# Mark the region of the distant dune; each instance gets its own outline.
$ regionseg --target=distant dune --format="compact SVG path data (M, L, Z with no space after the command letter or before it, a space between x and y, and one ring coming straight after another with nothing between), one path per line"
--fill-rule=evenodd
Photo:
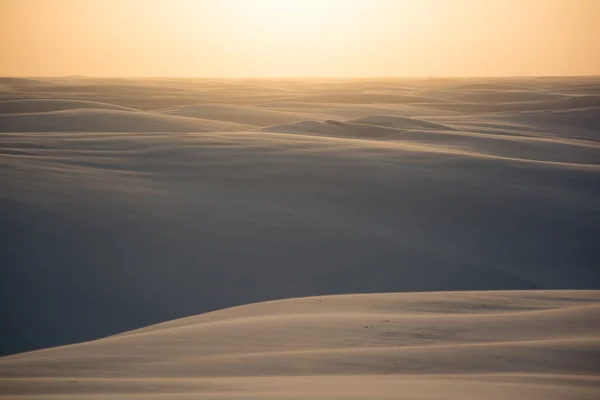
M358 103L362 104L375 103L444 103L448 100L421 97L419 96L400 94L368 93L344 93L342 94L319 94L303 96L299 96L293 100L300 102L323 103Z
M388 127L398 129L409 129L416 130L414 129L431 130L454 130L452 127L442 124L432 122L421 119L398 116L382 115L373 115L362 118L355 119L348 122Z
M297 122L316 116L307 113L272 110L252 106L234 105L210 104L199 104L197 105L177 107L155 111L159 114L172 115L195 118L201 118L213 120L218 120L243 124L262 126L291 123L292 122ZM317 116L327 120L327 115Z
M42 80L33 79L27 78L5 77L0 77L0 85L20 86L39 85L44 85L49 83L49 82Z
M272 126L260 129L261 131L325 136L364 139L405 139L409 136L403 134L407 131L415 132L427 130L446 131L452 131L455 129L447 125L432 122L421 119L408 117L381 115L371 115L371 116L345 121L334 120L316 121L302 121L290 124Z
M462 92L453 92L457 94L451 99L474 103L480 102L495 103L502 102L506 103L538 101L543 101L547 100L568 98L567 95L543 91L519 90L508 90L504 91L490 90L480 90L463 93Z
M122 111L124 109L78 108L49 112L41 112L10 114L0 114L0 132L64 132L77 131L100 132L197 132L220 131L241 131L250 129L252 126L212 120L202 120L191 118L163 115L158 115L141 112Z
M600 107L600 95L584 95L580 96L571 96L566 98L558 99L548 103L546 108L550 110L564 110L595 107L597 108Z
M484 90L495 91L501 93L506 91L542 88L542 84L534 80L530 80L522 83L501 82L474 82L468 83L454 82L456 85L447 86L446 89L450 89L456 93L460 93L461 91L480 90Z
M79 109L101 109L127 111L140 111L131 108L123 107L110 104L97 102L77 100L51 99L23 99L19 100L10 100L0 101L0 114L23 113L37 113Z
M600 107L588 107L583 108L560 110L526 111L517 113L508 113L501 115L492 117L516 122L526 125L536 127L554 136L600 142L600 138L598 134L600 123Z
M333 120L327 120L323 121L303 121L295 123L264 128L260 129L265 132L269 132L290 133L303 135L314 135L338 137L355 138L359 139L364 138L369 139L386 138L390 138L399 133L397 129L389 127L363 124Z

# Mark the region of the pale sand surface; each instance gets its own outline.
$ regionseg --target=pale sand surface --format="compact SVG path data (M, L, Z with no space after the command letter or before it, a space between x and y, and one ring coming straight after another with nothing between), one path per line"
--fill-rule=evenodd
M247 305L168 322L90 342L0 358L0 385L2 396L22 399L69 398L225 398L257 398L327 399L331 398L392 399L594 399L600 389L600 291L526 291L488 292L448 292L348 295L302 298Z

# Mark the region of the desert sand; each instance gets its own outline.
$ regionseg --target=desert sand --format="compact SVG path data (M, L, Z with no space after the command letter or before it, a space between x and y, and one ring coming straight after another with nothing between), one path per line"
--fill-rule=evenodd
M596 399L600 393L600 279L598 239L600 235L600 77L351 79L139 79L71 77L67 78L0 78L0 209L2 329L0 339L0 397L24 399L196 399Z
M91 342L32 352L0 359L0 384L5 395L21 399L95 398L218 399L263 399L267 398L316 399L594 399L599 390L600 356L600 293L596 291L530 291L488 292L341 295L283 300L237 307L164 323Z

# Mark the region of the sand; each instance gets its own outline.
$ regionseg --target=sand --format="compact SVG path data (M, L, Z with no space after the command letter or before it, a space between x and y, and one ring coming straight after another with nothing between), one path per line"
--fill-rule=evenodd
M164 323L91 342L0 358L0 396L28 399L74 398L237 399L289 398L296 399L515 399L594 399L600 389L600 336L600 291L527 291L495 292L478 292L344 295L302 298L247 305Z
M0 396L13 398L141 398L229 398L586 399L598 396L598 315L600 211L598 186L600 170L600 78L592 77L433 79L141 79L72 77L68 78L0 78L0 209L2 329L0 335Z

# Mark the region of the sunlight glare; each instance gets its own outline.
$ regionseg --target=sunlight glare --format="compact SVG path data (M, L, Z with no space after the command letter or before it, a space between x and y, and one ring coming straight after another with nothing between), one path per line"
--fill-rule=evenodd
M230 11L246 21L251 21L256 28L275 34L284 36L283 38L291 40L308 39L316 32L327 33L340 28L358 17L358 5L366 3L346 0L241 0L230 2Z

